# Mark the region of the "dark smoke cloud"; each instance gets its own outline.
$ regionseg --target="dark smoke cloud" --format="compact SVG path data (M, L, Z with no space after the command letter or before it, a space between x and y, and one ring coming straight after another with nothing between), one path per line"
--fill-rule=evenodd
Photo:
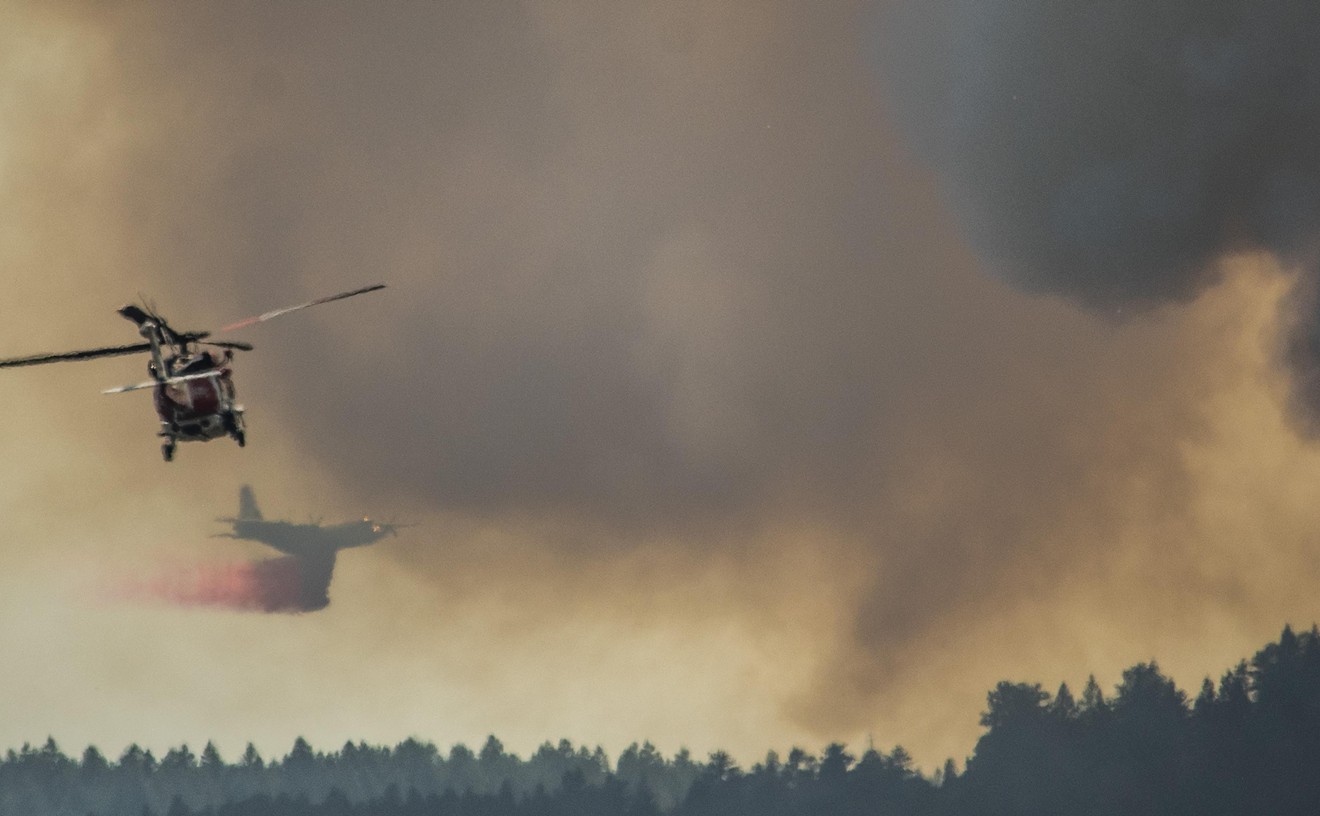
M945 176L952 199L977 248L1006 277L1033 291L1057 293L1109 314L1190 300L1221 278L1221 261L1237 252L1266 251L1298 269L1301 278L1294 329L1287 354L1312 418L1320 404L1320 310L1316 303L1320 266L1320 151L1320 7L1303 0L1179 0L1157 3L1126 0L1103 3L1002 0L950 0L937 3L901 4L885 19L879 59L909 128Z

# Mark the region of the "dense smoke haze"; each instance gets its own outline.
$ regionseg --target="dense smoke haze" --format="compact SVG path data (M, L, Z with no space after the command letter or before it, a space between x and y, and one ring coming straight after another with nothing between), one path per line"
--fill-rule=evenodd
M925 767L970 752L985 690L1006 677L1113 683L1120 668L1154 656L1186 688L1292 622L1312 621L1320 457L1289 420L1289 393L1310 401L1316 220L1315 57L1305 46L1320 17L1300 3L1081 4L693 2L417 3L382 9L310 3L199 5L17 5L0 12L0 257L10 289L0 357L133 340L114 308L143 293L180 329L198 329L381 280L389 289L249 328L235 374L250 444L182 445L173 464L161 463L148 401L97 391L143 378L137 359L5 371L0 499L10 520L0 641L17 666L0 675L25 702L0 729L0 744L57 735L65 744L216 739L224 747L424 736L442 744L497 733L519 751L560 735L617 748L635 740L754 756L769 747L843 739L905 744ZM268 519L392 517L419 525L337 563L331 605L310 615L237 615L227 608L257 595L258 545L210 538L241 483L253 484ZM127 569L141 572L139 602L88 606L81 588ZM232 565L223 590L172 570L178 563Z

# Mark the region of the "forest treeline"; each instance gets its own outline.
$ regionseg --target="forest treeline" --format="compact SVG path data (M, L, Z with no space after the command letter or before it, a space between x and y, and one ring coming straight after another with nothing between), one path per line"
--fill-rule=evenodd
M666 758L649 743L629 746L612 764L601 748L546 743L525 760L511 753L492 735L477 753L460 744L443 753L431 743L410 739L391 748L349 743L337 751L319 752L299 738L287 755L266 760L250 745L240 758L228 763L210 743L198 755L183 745L157 757L133 744L113 761L91 746L76 758L66 756L54 740L8 752L0 763L0 814L202 816L753 816L885 815L940 816L1088 816L1092 814L1313 814L1320 804L1320 631L1298 633L1286 627L1279 638L1214 681L1207 678L1193 698L1164 676L1154 661L1124 670L1120 684L1107 696L1092 677L1078 696L1065 684L1051 695L1038 684L1002 682L989 692L981 723L985 730L961 774L952 759L931 775L917 772L907 751L866 749L858 757L841 744L827 745L818 755L796 748L782 756L774 752L745 770L723 751L697 761L685 750Z

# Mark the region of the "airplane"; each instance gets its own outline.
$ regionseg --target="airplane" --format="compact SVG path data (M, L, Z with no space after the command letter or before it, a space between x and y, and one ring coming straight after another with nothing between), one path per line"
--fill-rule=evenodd
M239 492L239 511L237 516L215 519L232 526L232 531L213 536L260 542L292 557L296 561L298 577L299 608L308 612L329 605L328 590L338 550L371 545L387 534L398 537L397 529L409 526L375 521L368 518L331 525L265 520L259 508L250 485L243 485Z
M115 394L144 389L154 389L154 405L161 425L162 455L166 462L172 461L178 441L206 441L228 435L241 447L246 445L246 437L243 407L236 403L232 374L233 351L252 351L252 344L238 341L209 340L210 331L177 332L152 308L130 304L120 308L117 313L135 324L146 342L60 353L50 353L0 360L0 368L92 359L103 357L148 352L151 357L147 367L151 379L145 382L104 390L104 394ZM376 284L264 313L223 327L217 333L233 331L295 311L385 288L384 284Z

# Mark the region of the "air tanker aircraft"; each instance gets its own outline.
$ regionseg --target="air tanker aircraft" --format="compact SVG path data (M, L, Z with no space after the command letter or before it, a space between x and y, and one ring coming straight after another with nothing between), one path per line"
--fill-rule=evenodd
M338 550L373 544L386 534L397 535L397 529L405 525L377 522L365 517L359 520L324 526L318 523L299 524L287 521L268 521L263 518L250 486L244 484L239 491L239 512L237 516L216 519L232 525L232 532L215 534L216 536L260 542L297 559L300 608L307 610L321 609L329 604L328 590Z

